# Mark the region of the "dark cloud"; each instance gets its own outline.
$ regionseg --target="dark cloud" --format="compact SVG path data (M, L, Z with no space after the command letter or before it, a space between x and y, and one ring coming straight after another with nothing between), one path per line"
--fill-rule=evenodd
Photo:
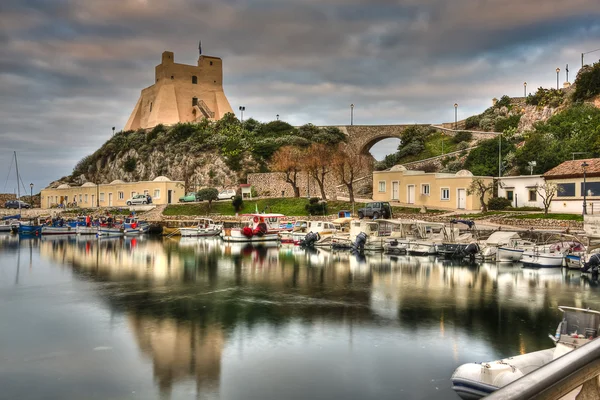
M349 123L349 103L355 103L355 122L367 124L409 123L433 123L454 119L453 103L458 102L461 118L482 110L501 94L521 95L526 80L530 88L555 85L555 67L569 63L574 78L582 52L600 47L600 3L596 0L506 0L502 1L458 0L207 0L113 0L81 1L5 0L0 10L0 171L8 171L12 149L20 152L23 178L39 188L54 179L70 173L74 164L109 138L112 126L123 127L142 89L152 84L154 69L163 50L174 50L177 62L195 64L197 40L202 39L204 52L224 58L225 90L235 110L240 103L246 106L246 115L262 120L272 120L276 114L292 123L340 124ZM384 147L380 155L391 150Z

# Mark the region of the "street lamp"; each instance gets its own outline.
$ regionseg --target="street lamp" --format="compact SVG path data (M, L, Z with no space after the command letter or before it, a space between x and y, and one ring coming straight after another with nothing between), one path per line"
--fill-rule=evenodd
M33 183L30 183L30 188L31 192L30 193L30 198L31 206L33 209L34 205L33 202L33 198L32 193L34 185Z
M243 124L243 113L245 110L245 106L239 106L239 110L241 111L241 121Z
M557 78L557 90L559 90L559 78L560 68L556 68Z
M455 125L454 129L457 130L457 112L458 104L456 103L454 104L455 112Z
M351 111L351 125L353 125L353 114L354 104L352 104L350 105Z
M114 137L115 132L115 128L113 125L112 130L112 134Z
M277 114L276 116L277 122L279 119L279 114Z
M589 165L584 161L581 165L581 166L583 170L583 176L584 180L583 185L583 215L587 215L586 198L587 191L586 184L586 169Z
M527 82L524 82L524 97L527 97Z

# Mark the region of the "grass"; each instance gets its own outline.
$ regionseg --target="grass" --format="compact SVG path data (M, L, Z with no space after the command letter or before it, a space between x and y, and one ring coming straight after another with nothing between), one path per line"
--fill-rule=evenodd
M457 219L480 219L485 218L490 216L494 216L506 214L506 212L504 211L488 211L483 213L465 214L456 214L455 217Z
M545 219L558 220L579 221L583 221L583 216L579 214L550 213L548 214L538 213L540 214L527 214L515 216L511 218L522 219Z
M260 212L280 213L289 216L308 216L304 206L309 203L307 198L268 198L268 199L250 200L245 200L242 209L239 214L255 213L256 209ZM209 214L207 201L202 203L170 205L163 211L163 215L171 216L184 215L205 215ZM235 215L235 211L230 201L212 202L210 213L224 215ZM335 214L341 210L352 210L352 203L344 201L328 201L328 215ZM392 207L393 214L419 213L420 208L397 207ZM355 202L355 212L365 204ZM428 213L439 213L444 211L434 210L428 210Z
M398 162L403 163L407 163L430 158L442 155L442 140L443 142L443 154L451 153L457 150L456 148L457 144L453 142L451 136L444 135L440 132L437 132L429 136L425 142L425 149L417 155L412 155L404 157Z

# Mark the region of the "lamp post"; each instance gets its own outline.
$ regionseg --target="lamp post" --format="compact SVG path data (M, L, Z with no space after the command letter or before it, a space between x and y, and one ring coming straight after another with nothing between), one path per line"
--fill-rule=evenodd
M498 169L498 177L501 177L502 175L502 162L501 149L501 145L502 133L500 133L499 136L499 150Z
M279 114L277 114L276 116L277 122L279 119Z
M243 124L243 113L245 110L245 106L239 106L239 110L241 111L241 121Z
M557 88L555 89L559 90L559 78L560 68L556 68L557 80Z
M457 130L457 112L458 104L456 103L454 104L455 112L455 124L454 129Z
M587 192L586 183L586 169L589 165L584 161L581 165L581 166L583 170L583 179L584 177L583 186L583 215L587 215L586 196Z
M527 82L524 82L524 97L527 97Z
M30 183L30 200L32 209L34 207L33 198L32 194L34 185L33 183Z
M115 128L113 125L112 130L112 134L114 137L115 132Z
M350 105L351 111L351 125L353 125L353 114L354 104L352 104Z

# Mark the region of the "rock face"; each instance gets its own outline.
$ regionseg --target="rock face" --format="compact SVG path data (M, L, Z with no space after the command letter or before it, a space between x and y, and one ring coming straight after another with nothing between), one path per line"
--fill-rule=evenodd
M529 105L523 107L524 111L519 123L518 130L521 132L528 131L532 130L535 123L537 122L546 121L560 110L559 108L545 107L541 107Z
M152 180L157 177L163 175L173 180L179 180L186 182L186 191L199 189L203 187L212 187L223 188L236 187L239 181L239 176L228 168L223 158L218 154L207 152L199 155L185 154L175 154L159 149L155 149L145 158L140 157L136 150L132 150L115 157L110 157L103 166L99 160L96 164L97 174L83 175L72 177L71 184L80 185L87 181L105 183L118 179L130 182ZM132 159L136 160L134 169L126 172L125 164ZM57 180L50 185L56 185L62 182Z

